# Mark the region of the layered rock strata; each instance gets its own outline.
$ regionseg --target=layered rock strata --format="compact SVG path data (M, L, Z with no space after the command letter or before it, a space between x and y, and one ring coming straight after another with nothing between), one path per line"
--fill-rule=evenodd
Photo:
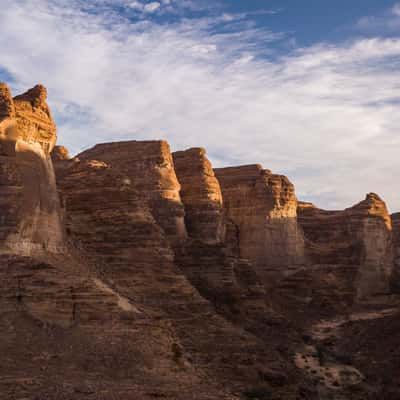
M225 240L225 233L226 229L224 216L222 195L219 183L215 176L212 166L206 156L205 150L200 148L193 148L188 150L173 153L174 164L176 173L181 187L180 195L185 209L185 221L189 235L193 238L209 244L220 243Z
M8 86L1 84L0 89L0 185L2 216L2 222L0 228L0 240L4 248L17 254L29 254L43 251L58 252L62 250L64 236L61 221L61 215L53 168L49 153L56 140L55 128L46 101L46 90L39 85L25 94L12 99Z
M303 229L306 240L306 253L312 264L348 265L357 269L357 277L354 283L357 296L360 299L373 295L387 293L389 289L389 282L393 267L392 260L392 231L391 220L384 202L375 193L369 193L365 200L352 207L342 211L326 211L318 209L309 203L300 203L298 209L299 221Z
M214 169L221 187L226 211L228 216L238 226L240 256L250 260L254 265L258 273L267 285L274 279L283 276L297 269L299 265L304 264L304 247L302 231L298 225L296 217L297 200L294 191L294 187L286 177L274 174L258 165L251 165L247 166Z
M212 303L217 312L237 324L253 332L268 332L268 319L273 318L273 314L267 305L266 292L253 267L248 261L240 258L237 236L237 229L225 214L220 186L216 178L211 164L206 155L206 150L199 148L193 148L188 150L173 153L174 163L177 176L181 186L181 196L185 211L185 221L189 236L188 240L177 249L175 249L176 261L191 283L198 289L200 293Z
M155 318L169 324L175 333L180 345L176 347L176 356L179 363L184 363L188 360L202 370L208 378L235 390L243 390L249 382L256 384L260 381L259 372L265 364L282 374L284 362L280 354L260 339L228 321L215 311L215 305L200 294L188 280L183 270L174 264L174 254L163 229L159 227L145 201L127 176L103 161L75 159L59 176L59 185L65 200L67 231L75 249L84 254L102 280L124 297L132 300L139 309L144 308ZM243 273L240 284L244 286L255 277L246 277ZM250 351L243 352L243 341ZM220 277L221 273L215 264L216 274ZM218 262L213 253L213 263Z
M180 186L175 173L173 161L169 146L165 141L131 141L127 142L100 144L78 155L79 160L88 160L92 159L105 162L122 173L126 175L126 179L130 180L141 197L148 203L152 213L156 220L163 229L171 242L177 244L186 239L187 235L184 220L184 208L180 196Z
M396 289L396 293L400 293L400 213L396 213L391 215L392 223L392 227L393 249L393 264L394 262L393 278L392 282Z

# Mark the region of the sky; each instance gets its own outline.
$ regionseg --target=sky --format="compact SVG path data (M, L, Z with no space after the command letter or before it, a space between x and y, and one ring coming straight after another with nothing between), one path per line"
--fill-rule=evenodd
M276 173L287 175L295 185L298 198L328 209L342 209L361 201L369 191L378 193L387 203L392 212L400 210L400 2L381 0L158 0L0 0L0 79L8 83L16 95L40 82L49 90L49 100L58 128L58 142L75 154L97 143L124 140L166 139L173 151L193 147L204 147L215 167L258 163Z

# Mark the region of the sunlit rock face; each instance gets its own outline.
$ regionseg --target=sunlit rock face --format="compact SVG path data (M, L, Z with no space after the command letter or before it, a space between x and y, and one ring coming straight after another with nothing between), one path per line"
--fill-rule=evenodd
M176 176L172 157L168 143L164 141L128 141L130 142L107 143L98 145L78 155L79 160L88 160L92 159L105 162L115 169L126 175L137 192L148 204L152 213L158 224L162 227L171 243L177 244L186 239L187 235L184 219L184 209L180 195L180 185Z
M366 195L366 199L352 207L342 211L327 211L319 209L308 203L300 203L298 209L299 221L303 229L306 240L306 253L312 264L350 265L357 269L354 283L357 299L364 299L374 295L386 293L389 289L389 282L393 267L392 254L392 228L391 219L384 202L374 192Z
M52 151L51 154L51 156L53 163L60 161L67 161L71 159L68 149L63 146L55 146Z
M193 148L188 150L173 153L175 169L181 188L180 194L185 208L185 220L188 232L191 237L198 239L210 244L222 242L225 238L225 226L222 195L219 183L215 176L212 166L206 156L206 151L201 148Z
M234 221L238 228L240 256L253 262L259 275L264 278L264 284L269 284L273 278L288 274L304 263L304 245L302 232L297 223L296 215L297 201L293 186L285 176L276 175L258 165L244 166L214 169L216 176L221 186L225 208L229 217Z
M61 215L53 168L49 153L53 147L56 139L56 131L46 101L46 91L42 86L38 86L13 100L9 89L6 84L0 84L0 199L1 204L0 237L3 251L12 251L18 254L30 254L43 251L57 252L61 251L63 244L63 230L61 222Z
M21 139L29 143L37 143L42 147L45 154L50 154L57 140L56 129L49 107L46 101L47 97L47 91L45 87L41 85L37 85L25 93L14 98L17 126Z

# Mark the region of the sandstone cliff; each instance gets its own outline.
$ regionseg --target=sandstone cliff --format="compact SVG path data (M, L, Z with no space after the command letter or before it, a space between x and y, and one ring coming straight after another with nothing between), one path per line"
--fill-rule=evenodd
M298 208L299 220L304 232L306 240L306 253L312 264L348 265L356 269L357 273L354 284L354 289L359 300L373 295L387 293L389 289L389 282L393 267L392 256L392 231L391 220L384 202L375 193L369 193L365 200L352 207L342 211L327 211L321 210L308 203L300 203Z
M241 287L237 287L236 275L231 282L221 280L225 268L229 269L230 280L235 263L235 259L227 260L223 252L209 251L207 261L214 264L207 275L213 285L225 284L226 288L218 291L212 285L208 288L214 297L201 296L196 289L197 285L187 279L189 264L182 255L178 256L178 265L174 263L174 250L178 252L176 243L171 247L170 238L158 224L152 213L153 202L143 197L132 180L119 169L102 161L83 159L69 160L61 169L55 168L60 172L58 182L64 200L67 232L74 249L83 255L97 275L118 293L133 302L139 310L145 309L154 318L169 325L176 339L174 350L177 364L183 368L199 368L211 383L215 381L222 385L239 390L252 382L257 383L266 363L275 370L271 374L286 376L282 370L283 361L280 354L270 346L266 346L263 340L244 330L240 324L234 325L222 317L226 312L224 294L228 293L232 308L238 305L242 311L253 310L253 315L263 316L253 308L258 306L265 311L265 298L257 292L257 281L243 266L236 265ZM242 340L252 349L250 353L242 352ZM196 265L209 265L199 257ZM225 267L218 262L227 263ZM252 303L256 297L257 305ZM202 280L201 271L197 271ZM207 257L205 252L201 257ZM255 288L251 294L251 287Z
M393 259L394 263L393 278L393 283L396 288L396 292L400 293L400 213L396 213L391 215L393 232L392 231L393 239Z
M223 203L221 189L210 162L205 155L206 153L204 149L196 148L173 153L174 164L177 176L181 185L181 190L180 194L185 207L185 221L190 236L210 244L224 241L226 230L223 211Z
M0 191L2 200L2 223L0 227L0 239L5 249L9 249L18 254L29 254L43 251L60 252L63 245L63 230L54 173L49 154L56 140L56 131L46 101L46 90L39 85L25 94L12 99L9 89L5 84L0 84Z
M71 159L66 148L56 146L56 129L46 100L47 90L40 85L13 99L8 86L0 83L0 354L0 399L145 399L163 398L173 400L305 399L398 400L400 393L397 382L399 340L395 333L400 315L399 214L389 215L384 202L372 192L361 203L342 211L323 211L308 203L298 202L292 182L257 165L216 169L215 173L204 149L198 148L172 153L166 141L135 141L100 144ZM388 340L381 341L381 331Z
M254 263L257 272L262 278L265 284L288 273L304 263L304 247L302 231L297 222L296 215L297 201L293 186L286 177L273 174L267 170L263 170L259 164L246 166L215 169L215 173L221 185L225 207L228 215L238 227L240 256L247 259Z
M184 222L184 210L180 195L180 186L177 179L169 146L165 141L132 141L98 145L78 155L78 159L85 160L93 159L103 161L126 175L127 179L131 181L138 193L149 205L152 213L157 221L164 230L169 239L174 243L178 243L186 238L187 234Z

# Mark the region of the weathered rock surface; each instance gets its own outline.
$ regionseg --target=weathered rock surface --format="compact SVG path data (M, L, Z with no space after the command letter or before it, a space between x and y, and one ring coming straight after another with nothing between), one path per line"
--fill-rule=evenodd
M390 277L393 269L392 256L392 233L391 220L384 202L375 193L369 193L365 200L352 207L342 211L327 211L321 210L308 203L300 203L298 209L299 221L303 229L306 240L306 253L312 264L350 265L357 270L357 276L353 286L358 300L374 295L388 293Z
M304 247L302 231L298 225L296 218L297 200L294 191L294 187L286 177L273 174L267 170L263 170L260 165L251 165L247 166L214 169L221 186L225 206L228 215L238 227L240 256L250 260L255 266L256 270L266 284L276 277L284 276L304 263Z
M201 370L188 361L173 327L164 319L159 318L140 301L136 304L133 300L124 297L83 267L82 261L77 261L70 257L44 262L36 259L2 255L0 259L1 270L0 275L0 317L2 362L0 366L0 396L5 399L41 399L58 400L62 399L81 400L85 398L146 400L161 398L187 400L195 393L200 400L222 399L238 399L226 389L218 386L213 379L207 378Z
M52 151L51 153L51 157L53 162L54 163L62 161L67 161L71 159L68 149L63 146L55 146Z
M73 246L81 252L106 283L125 298L133 300L138 309L145 308L156 319L164 322L170 326L180 343L176 348L177 362L197 366L210 381L215 381L229 390L238 391L244 390L247 385L256 385L260 382L259 371L262 365L268 364L277 371L294 373L283 367L285 363L279 353L261 339L223 318L224 311L218 310L218 304L214 304L201 296L185 276L184 271L174 264L174 254L163 229L158 226L146 202L137 191L134 184L126 176L103 161L91 160L71 160L70 165L59 178L59 185L64 198L67 230ZM254 275L245 276L245 269L238 266L237 271L243 271L240 282L242 295L256 285ZM218 280L223 271L218 271L219 264L213 252L212 260ZM266 304L262 296L259 304ZM243 353L244 341L248 349ZM251 296L246 300L251 304ZM212 293L218 293L211 287ZM221 296L221 307L224 300Z
M221 189L205 150L200 148L193 148L188 150L173 153L174 163L177 176L181 186L181 196L185 209L185 221L190 238L178 248L175 249L176 261L191 283L199 290L200 294L210 301L219 314L250 331L266 334L272 321L276 319L267 302L266 292L251 263L239 257L239 246L236 227L227 217L224 210Z
M43 87L38 86L13 100L7 86L3 84L0 87L0 112L3 119L0 120L0 192L2 212L0 230L0 240L5 251L11 251L16 254L28 255L34 252L57 252L61 251L64 239L59 202L52 163L48 153L56 139L55 127L52 121L46 102L46 93Z
M38 143L46 154L50 154L56 142L56 128L47 101L47 89L42 85L38 85L24 93L24 94L14 97L15 111L18 130L23 140L29 143Z
M383 200L371 193L363 202L343 211L324 211L297 201L292 184L286 177L273 174L257 165L213 170L203 148L171 153L167 142L158 141L110 143L98 145L71 159L65 147L55 147L56 131L46 99L46 90L40 85L13 99L7 85L0 83L0 353L0 399L136 399L190 399L353 400L398 399L397 321L400 310L400 270L399 266L400 214L389 216Z
M396 292L400 293L400 213L396 213L391 215L392 223L392 228L393 250L393 258L394 266L392 282L396 288Z
M131 141L115 143L100 144L78 155L78 159L85 160L92 159L105 162L125 175L132 183L139 194L149 205L152 213L156 220L163 229L171 242L179 243L187 237L186 228L184 222L184 208L179 194L180 188L175 172L173 161L169 146L165 141Z
M216 178L211 164L205 155L205 150L200 148L193 148L188 150L173 153L174 164L176 173L181 187L180 195L184 204L185 212L185 221L189 235L194 238L210 244L224 242L226 229L223 208L222 194L219 183Z

